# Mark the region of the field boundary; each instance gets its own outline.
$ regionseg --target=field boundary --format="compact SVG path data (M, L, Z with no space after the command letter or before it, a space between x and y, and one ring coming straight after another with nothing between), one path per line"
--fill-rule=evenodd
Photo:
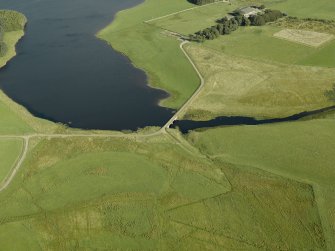
M311 33L315 33L316 36L318 34L327 35L327 39L326 39L323 41L319 42L319 44L314 44L306 42L300 41L297 39L291 39L280 34L286 31L287 32L292 32L296 29L284 29L280 31L273 34L273 37L279 39L293 43L294 43L306 46L312 48L316 49L321 48L325 46L331 42L335 39L335 37L333 34L323 33L306 30L295 30L298 31L307 32Z
M144 23L148 23L162 19L178 14L182 13L196 9L202 8L206 6L222 3L230 3L230 1L228 0L221 0L219 1L199 6L193 7L179 11L162 16L154 18L144 21Z

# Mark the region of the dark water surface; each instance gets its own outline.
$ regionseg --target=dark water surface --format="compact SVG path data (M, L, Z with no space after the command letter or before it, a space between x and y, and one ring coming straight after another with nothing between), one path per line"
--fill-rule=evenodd
M130 129L152 125L161 126L171 117L172 110L157 106L159 100L167 96L165 92L148 87L146 76L142 71L133 67L128 59L94 36L98 31L112 21L114 15L120 10L134 6L142 2L144 0L0 0L0 9L13 9L23 13L29 18L25 36L17 46L18 55L4 68L0 72L0 87L10 97L27 108L34 115L54 121L69 124L73 127L89 129L111 129L115 130Z
M218 117L214 119L206 121L181 120L177 120L169 127L174 128L178 128L184 134L188 133L190 130L194 130L204 128L208 128L222 126L226 126L249 125L257 125L277 123L295 121L311 116L320 114L324 112L331 111L335 110L335 106L331 106L317 110L307 111L287 117L281 118L268 119L258 120L252 117L234 116L227 117L227 116Z

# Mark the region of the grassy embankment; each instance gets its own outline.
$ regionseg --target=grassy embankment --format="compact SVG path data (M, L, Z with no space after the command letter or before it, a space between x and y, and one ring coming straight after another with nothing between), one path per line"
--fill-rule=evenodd
M144 23L144 21L194 6L187 1L179 0L146 0L143 4L131 9L123 11L117 14L116 19L107 27L98 33L98 37L105 40L109 43L117 50L127 55L136 66L146 71L148 75L150 85L154 87L163 89L172 94L168 99L161 101L161 105L173 108L179 108L189 98L199 85L199 80L194 70L185 57L179 47L180 42L174 38L162 33L162 30L150 24Z

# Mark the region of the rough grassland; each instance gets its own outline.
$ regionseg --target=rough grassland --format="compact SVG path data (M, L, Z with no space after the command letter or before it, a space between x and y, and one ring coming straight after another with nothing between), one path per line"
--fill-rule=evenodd
M162 105L173 108L179 108L193 93L199 84L198 77L179 47L180 42L175 39L162 34L162 29L143 22L147 20L181 10L192 7L193 5L183 0L146 0L144 3L134 8L120 12L113 23L98 33L98 37L105 40L109 43L117 50L125 54L129 57L136 66L144 70L148 75L150 85L168 91L171 95L171 97L161 102Z
M204 6L181 13L180 13L151 22L149 23L162 28L171 31L177 32L181 34L186 35L192 34L200 30L211 26L215 24L217 19L224 18L225 14L237 8L237 5L230 5L225 2L223 3L211 4L207 6Z
M315 184L316 193L323 222L324 230L326 234L329 250L333 250L335 244L334 240L335 232L335 204L333 199L335 195L334 183L335 175L334 163L335 159L334 151L335 147L335 124L333 119L325 119L323 120L317 120L261 126L247 126L227 127L212 129L202 132L192 132L188 137L189 141L200 149L203 153L208 155L215 159L241 165L246 165L258 168L308 183Z
M283 64L270 64L228 55L197 45L190 45L185 48L196 64L205 79L205 86L203 91L191 105L186 113L186 117L201 120L207 120L218 116L229 115L241 115L257 117L283 117L305 111L318 109L333 105L324 95L325 90L330 89L335 80L335 69L330 69L318 67L294 66Z
M0 194L0 239L3 248L21 250L71 250L75 249L90 250L100 249L141 250L265 250L281 250L287 248L298 250L309 248L323 250L325 243L317 207L310 186L261 171L254 171L207 159L195 152L191 155L167 136L159 136L154 138L139 141L126 139L92 139L86 138L45 140L32 142L29 156L23 168L8 189Z
M5 179L13 166L22 149L22 140L18 139L0 139L0 183Z
M334 39L334 36L329 34L317 32L302 30L284 29L274 34L275 37L298 43L304 44L309 46L318 47L331 40Z

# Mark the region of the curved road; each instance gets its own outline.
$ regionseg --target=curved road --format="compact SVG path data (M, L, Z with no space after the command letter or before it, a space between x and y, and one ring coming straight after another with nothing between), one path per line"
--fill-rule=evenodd
M29 147L29 140L32 138L60 138L83 137L93 137L98 138L102 137L107 138L126 138L124 137L133 138L142 138L155 136L160 134L167 133L166 128L167 130L170 126L187 108L199 94L203 88L205 83L204 79L194 63L183 47L189 41L181 41L180 48L195 70L198 75L200 79L200 84L196 91L193 94L185 103L174 115L161 129L156 132L148 134L138 135L131 135L133 134L125 135L121 134L117 135L107 134L44 134L18 135L0 135L0 139L4 139L17 138L23 139L24 144L23 145L22 151L19 157L15 163L10 174L0 183L0 192L6 189L10 184L22 165L27 155Z
M205 82L203 77L193 61L192 60L190 56L187 53L184 48L184 45L188 43L188 41L184 41L180 44L180 48L195 70L200 79L200 84L196 91L193 94L178 111L174 115L161 129L160 131L165 131L178 117L180 115L184 112L191 103L195 100L202 90L204 86Z

